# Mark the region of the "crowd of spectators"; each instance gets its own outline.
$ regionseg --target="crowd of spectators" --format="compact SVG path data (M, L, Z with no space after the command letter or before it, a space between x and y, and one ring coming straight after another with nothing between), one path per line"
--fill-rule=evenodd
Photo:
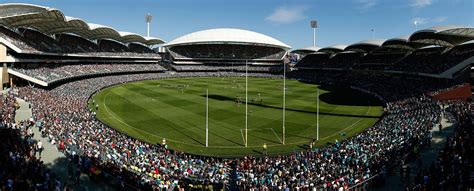
M335 68L348 69L353 67L362 58L363 54L359 52L349 51L347 52L343 52L337 53L333 56L331 56L325 53L320 53L310 54L302 58L296 65L296 67L320 68Z
M95 167L106 171L138 188L148 189L155 188L165 188L186 187L185 183L191 180L208 186L221 187L226 183L229 172L227 162L216 158L206 158L168 150L159 145L148 144L134 139L109 128L94 118L96 114L87 108L87 102L90 95L104 87L119 83L141 80L174 77L199 76L209 76L209 73L187 73L181 74L163 73L161 74L142 74L128 75L126 79L122 76L112 76L88 79L62 85L52 90L44 90L29 86L18 88L18 95L32 103L34 120L36 124L40 124L43 133L51 142L64 144L64 153L69 156L83 156ZM259 74L256 76L273 76L268 74ZM219 75L238 75L230 73L224 73Z
M92 169L101 169L134 188L147 189L174 188L191 188L189 183L203 185L203 188L227 188L231 183L241 190L259 189L264 190L321 188L328 189L344 189L362 182L375 175L382 172L392 163L429 137L429 132L440 120L441 108L438 103L425 95L429 91L450 85L426 85L423 80L410 80L385 76L349 75L343 71L334 74L323 71L302 71L290 72L289 77L323 84L343 84L347 86L356 86L378 95L384 100L385 114L375 125L352 137L321 148L314 148L285 155L257 158L249 156L242 159L223 159L197 156L171 150L158 144L151 144L136 140L108 127L96 119L94 111L87 107L89 96L105 87L131 81L166 78L208 76L241 76L242 72L169 72L154 74L137 74L124 76L109 76L82 80L61 85L51 90L46 90L30 86L18 87L18 96L30 102L33 106L33 123L40 127L42 134L58 145L65 145L60 150L70 157L78 157L87 162ZM283 77L265 73L251 73L250 75L258 77ZM232 173L238 174L237 178L231 178ZM456 110L454 106L449 108Z
M74 77L86 76L101 75L109 74L126 73L153 72L166 71L163 67L157 63L99 63L95 64L73 64L69 65L63 64L36 64L38 65L28 64L24 65L16 64L11 69L32 77L42 80L46 82L52 82L66 79Z
M43 52L52 52L52 53L56 52L60 53L64 51L57 41L53 38L38 31L32 29L20 28L18 29L21 35L22 34L24 40L34 47L36 49Z
M0 115L0 139L2 140L2 144L0 144L0 153L3 153L0 157L0 190L37 190L41 191L56 190L67 190L68 187L62 184L58 177L48 169L45 166L41 160L41 154L42 148L38 142L32 139L33 135L32 126L34 125L29 121L15 122L15 110L19 107L13 94L10 92L0 96L0 103L3 106Z
M403 59L395 63L387 69L392 70L403 71L434 74L439 74L455 66L464 60L474 56L474 43L469 43L456 46L451 48L439 47L432 47L419 49L414 51Z
M0 37L4 38L4 39L21 49L25 51L32 52L39 52L38 50L31 45L24 41L23 37L21 35L14 31L10 30L10 29L3 26L0 26Z
M326 53L315 53L313 54L309 54L304 57L299 61L295 67L300 68L326 68L329 63L330 57L330 55Z
M82 37L71 34L57 34L55 35L57 40L66 52L72 53L91 52L99 52L99 48L97 44Z
M408 53L407 50L392 48L377 49L365 55L355 52L346 52L338 53L331 57L330 55L322 53L309 54L302 58L296 65L297 68L333 68L350 69L348 68L367 70L388 70L409 72L435 74L439 74L455 66L461 62L469 58L474 56L474 43L466 43L451 48L441 47L430 47L422 48Z
M62 54L69 53L93 56L108 56L147 57L160 58L160 56L152 50L144 45L136 43L131 43L127 46L118 42L114 42L110 40L100 40L98 44L78 36L67 34L59 34L54 36L49 36L32 29L21 28L13 30L0 25L0 36L19 48L23 51L31 53L45 53Z
M407 54L408 50L404 49L393 48L389 48L383 47L384 48L376 49L374 50L369 53L363 57L361 61L352 68L357 69L379 70L384 70L386 69L390 66L397 61L401 59Z
M174 59L188 59L192 58L195 59L247 59L252 60L256 59L269 60L278 60L282 59L285 53L284 49L273 47L260 46L240 45L218 44L214 44L210 45L191 45L170 47L170 52Z
M283 70L283 66L279 65L270 66L260 65L249 65L247 68L244 64L243 66L241 63L239 65L221 64L201 64L187 65L183 65L175 64L170 66L176 71L205 72L215 71L216 72L222 71L237 72L247 72L245 71L252 72L273 73L281 73Z
M436 161L433 162L429 168L426 168L418 172L414 179L412 187L413 190L467 190L474 188L474 175L473 177L474 168L473 164L474 158L472 154L474 150L473 123L473 116L472 110L473 105L465 102L453 101L447 104L447 107L444 112L448 117L451 122L455 123L454 131L452 135L447 138L446 145L440 153Z

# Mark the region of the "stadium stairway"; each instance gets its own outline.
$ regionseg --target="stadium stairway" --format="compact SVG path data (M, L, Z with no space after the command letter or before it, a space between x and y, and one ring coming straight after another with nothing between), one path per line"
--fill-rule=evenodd
M402 169L410 169L408 179L406 175L401 174L402 165L400 164L393 168L387 175L385 179L385 183L381 186L376 186L370 190L380 191L391 190L404 190L405 184L411 185L418 172L423 171L423 169L429 168L432 163L437 159L439 153L444 147L446 143L448 137L453 133L454 129L455 123L449 121L447 117L443 114L441 117L441 122L435 126L431 131L432 135L431 145L420 149L420 155L422 163L419 165L417 160L413 159L407 161ZM439 130L439 124L443 127L441 133Z
M59 177L61 181L63 186L72 182L72 180L68 180L68 160L64 154L60 152L55 145L51 144L47 137L42 137L39 129L35 126L33 129L34 137L33 135L33 140L40 141L43 143L44 150L41 155L41 159L47 168L51 169L54 174ZM75 190L95 190L101 191L116 190L107 184L102 182L92 182L86 174L82 173L80 179L80 184L71 187ZM16 110L15 119L16 122L25 121L30 119L32 115L32 111L29 103L22 99L16 98L17 102L20 107ZM73 169L75 169L77 165L73 164Z

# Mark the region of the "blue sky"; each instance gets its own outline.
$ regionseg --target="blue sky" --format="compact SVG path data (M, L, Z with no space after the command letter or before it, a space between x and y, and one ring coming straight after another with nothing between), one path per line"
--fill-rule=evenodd
M363 40L373 38L370 29L374 29L374 36L378 39L385 39L410 34L417 28L421 29L439 25L460 25L474 27L474 0L132 0L22 0L16 1L0 0L1 3L10 3L17 2L35 4L60 9L65 15L81 18L89 22L112 26L118 30L146 34L146 24L144 20L144 14L149 13L153 15L151 35L168 41L185 34L204 29L226 27L246 29L258 32L274 37L295 48L307 47L312 45L312 30L309 24L310 20L314 19L318 20L319 27L317 31L317 46L323 47L338 44L349 44ZM417 24L416 28L414 24L415 20Z

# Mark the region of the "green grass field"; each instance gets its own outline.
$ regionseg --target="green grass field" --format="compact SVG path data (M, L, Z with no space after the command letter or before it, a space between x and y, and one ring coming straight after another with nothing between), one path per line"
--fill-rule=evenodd
M248 83L248 147L244 148L245 122L245 102L236 104L238 97L245 101L245 78L209 78L182 78L136 82L119 85L104 89L98 93L92 98L99 106L97 113L98 118L103 122L120 131L136 138L153 144L160 143L165 137L170 148L190 153L209 156L232 157L247 155L262 155L262 145L266 144L268 148L268 154L281 154L303 149L316 137L316 89L320 88L320 140L315 144L320 145L344 139L355 134L374 124L382 114L382 108L377 99L350 89L337 89L330 87L324 87L292 80L287 80L286 107L286 144L282 145L282 117L283 79L249 78ZM205 147L206 88L209 90L209 147Z

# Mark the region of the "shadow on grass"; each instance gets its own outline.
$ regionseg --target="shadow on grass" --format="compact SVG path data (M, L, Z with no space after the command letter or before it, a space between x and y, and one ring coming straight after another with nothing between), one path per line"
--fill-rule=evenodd
M368 94L355 90L347 88L333 88L330 90L326 90L329 92L322 94L319 96L320 100L326 103L335 105L358 106L379 106L381 105L380 100Z
M320 95L320 99L325 102L330 104L341 105L348 105L348 104L356 106L369 106L371 102L369 101L370 102L365 101L365 105L361 102L363 101L360 100L364 98L357 99L358 102L354 102L346 101L346 104L342 104L344 100L345 99L347 99L347 97L343 99L339 99L331 98L331 96L343 96L341 95L337 95L344 92L337 92L339 93L332 94L325 96L325 94ZM344 114L321 112L318 114L323 115L338 116L349 117L370 118L379 118L379 116L366 116L362 115ZM236 98L229 97L227 96L217 95L211 94L213 95L209 95L209 98L214 100L223 101L236 101ZM281 110L283 108L281 107L277 107L263 104L255 103L248 103L248 104L253 106L269 108ZM318 112L314 111L310 111L298 109L286 108L287 111L301 112L304 113L316 114ZM206 95L201 95L202 97L206 97ZM365 95L366 97L367 99L367 95ZM342 103L338 103L338 101L340 102ZM346 94L347 96L347 91ZM359 96L361 95L356 95ZM241 102L244 103L246 102Z

